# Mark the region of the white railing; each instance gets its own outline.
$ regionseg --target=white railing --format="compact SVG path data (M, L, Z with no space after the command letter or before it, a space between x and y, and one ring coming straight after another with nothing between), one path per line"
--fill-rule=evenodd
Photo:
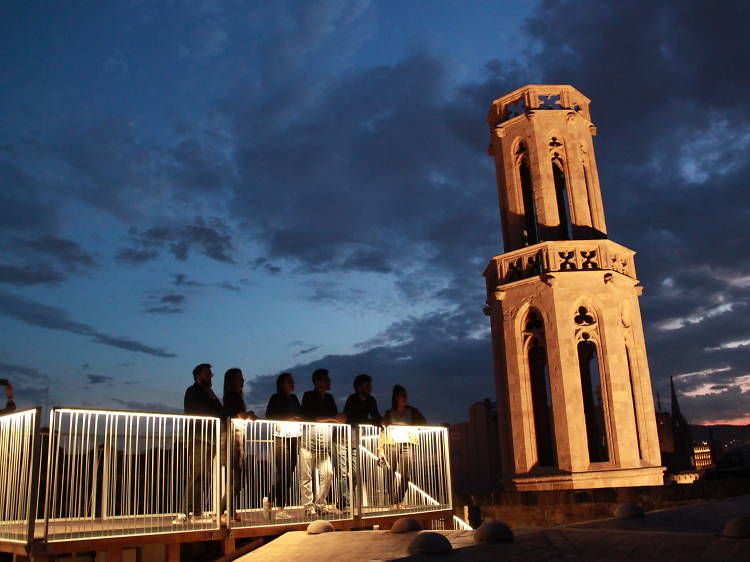
M217 418L178 415L67 409L53 409L51 413L47 468L45 514L45 536L48 541L175 532L220 528L220 424Z
M350 425L300 422L281 422L265 420L250 421L234 419L230 421L227 443L228 470L227 501L230 527L245 527L303 523L315 519L340 520L352 519L351 438Z
M361 424L358 429L359 475L362 517L372 517L402 513L414 513L452 509L447 429L443 427L391 426L383 428Z
M40 410L34 409L0 416L0 540L15 542L30 543L33 538L33 524L35 520L36 502L36 480L38 476L38 431L37 424Z

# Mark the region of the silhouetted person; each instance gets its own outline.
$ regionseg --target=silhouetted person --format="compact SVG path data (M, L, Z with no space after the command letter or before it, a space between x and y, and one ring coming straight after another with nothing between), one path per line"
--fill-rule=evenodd
M394 509L403 509L403 503L409 484L412 471L412 453L413 443L416 439L416 433L388 426L422 426L427 424L425 417L413 406L408 405L408 396L405 388L399 385L394 385L392 396L392 408L386 411L382 424L388 428L381 435L381 442L379 448L379 463L387 472L385 480L387 494ZM395 470L401 474L400 482L396 482Z
M279 506L279 511L274 515L278 519L291 519L290 515L284 511L287 501L292 482L292 475L297 465L299 444L299 438L302 434L300 424L278 424L274 433L274 454L275 480L269 495L263 498L263 509L267 519L271 519L271 510L274 505ZM301 407L298 399L294 392L294 380L291 373L282 373L277 377L276 384L277 392L270 398L266 412L266 418L270 420L287 421L302 421Z
M194 427L197 435L190 439L188 453L191 457L190 470L188 474L184 500L185 510L184 517L178 517L175 522L183 521L192 514L194 518L202 517L202 512L204 485L203 479L205 470L210 470L214 450L209 441L204 441L200 436L201 421L196 421ZM187 389L184 398L185 415L214 417L221 418L223 413L222 403L212 390L212 379L213 375L210 364L204 363L196 366L193 370L194 384Z
M377 426L381 424L382 418L378 410L376 399L372 395L372 378L366 374L360 374L355 377L353 384L355 393L350 395L347 400L344 407L344 411L347 423L355 427L361 424L369 424Z
M311 517L320 514L325 515L328 511L326 501L333 477L331 427L325 427L313 426L308 428L300 450L301 462L300 483L302 500L305 506L306 514ZM301 407L303 418L310 422L333 423L340 423L346 420L344 414L339 414L333 397L329 392L331 385L328 369L318 369L313 372L312 379L315 389L304 393ZM317 470L320 484L317 495L313 498L312 470L314 465Z
M227 431L227 422L233 418L257 420L253 411L247 411L243 395L244 379L242 371L238 368L231 368L225 372L223 391L223 413L222 417L224 422L221 433L222 437L221 450L222 466L227 466ZM242 431L232 431L232 439L233 443L232 452L232 478L233 502L230 516L234 516L236 520L240 520L236 514L237 504L244 483L245 465L245 446ZM226 500L222 499L222 512L226 507Z
M5 390L6 398L6 407L0 410L0 415L15 412L16 408L13 395L13 387L9 380L5 379L0 379L0 385L4 386Z
M348 397L344 407L347 423L352 426L352 446L350 451L352 471L352 479L354 487L360 486L359 457L358 453L359 433L358 426L367 424L377 426L381 425L382 417L378 409L376 400L372 395L372 378L366 374L360 374L355 377L353 384L355 392ZM342 479L343 505L348 504L348 477L346 473L347 461L345 447L339 447L339 464L342 468Z

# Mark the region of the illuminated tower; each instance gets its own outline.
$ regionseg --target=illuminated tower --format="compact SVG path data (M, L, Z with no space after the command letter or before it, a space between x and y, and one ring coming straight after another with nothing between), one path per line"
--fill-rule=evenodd
M487 289L486 313L490 318L492 335L504 481L508 487L523 490L539 490L663 484L651 386L638 299L642 292L635 274L634 251L608 240L592 139L597 130L590 120L589 99L569 85L530 85L494 101L488 117L491 135L490 154L495 158L505 253L492 259L484 272Z

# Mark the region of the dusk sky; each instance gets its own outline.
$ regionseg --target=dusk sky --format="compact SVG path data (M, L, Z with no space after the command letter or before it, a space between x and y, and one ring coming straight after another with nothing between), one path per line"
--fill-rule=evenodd
M674 376L683 411L692 423L750 423L750 51L748 2L668 1L298 1L16 1L0 3L0 376L15 382L18 407L53 405L179 412L196 363L211 362L219 395L225 369L237 366L245 372L247 404L262 414L279 371L294 372L299 396L311 387L310 373L323 365L331 371L334 395L341 408L356 373L370 373L382 411L389 407L392 384L406 385L410 399L433 423L463 421L472 402L495 396L482 271L491 257L503 252L493 159L488 156L487 112L492 100L528 83L571 84L592 99L596 153L610 238L637 251L636 268L645 291L641 301L653 387L668 405L669 376Z

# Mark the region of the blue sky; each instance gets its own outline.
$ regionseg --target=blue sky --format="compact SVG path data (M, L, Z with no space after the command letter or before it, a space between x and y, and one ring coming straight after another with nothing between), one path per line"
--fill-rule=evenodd
M0 8L0 342L0 375L15 380L20 405L40 404L159 410L179 409L195 363L212 362L218 388L223 370L237 365L246 372L248 402L262 410L278 371L292 369L303 392L315 367L330 368L336 397L343 400L356 373L369 372L384 408L394 382L409 387L412 401L433 421L462 421L470 404L494 393L482 271L489 258L502 251L493 164L486 156L486 112L492 100L526 83L571 83L593 99L597 154L611 239L638 250L637 265L646 292L642 300L654 388L665 395L669 376L676 376L688 417L696 421L743 420L750 416L748 289L750 276L745 226L750 118L745 102L749 72L741 22L749 15L743 3L730 3L721 15L704 3L496 2L4 2Z

